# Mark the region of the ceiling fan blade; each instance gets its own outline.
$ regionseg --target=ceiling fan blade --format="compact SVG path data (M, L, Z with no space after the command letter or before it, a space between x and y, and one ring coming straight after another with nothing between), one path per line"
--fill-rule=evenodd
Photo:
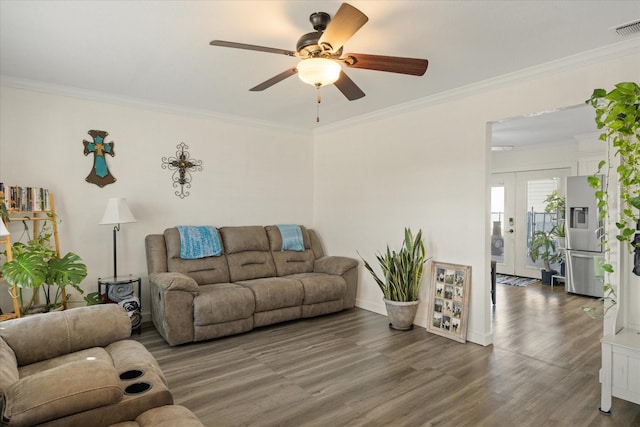
M219 40L214 40L210 42L210 45L215 46L234 48L241 49L256 51L279 54L283 54L289 56L295 56L295 52L288 50L266 47L248 44Z
M374 55L352 53L348 53L341 58L346 66L352 68L358 68L397 73L410 75L421 76L426 72L428 65L428 60L422 59Z
M289 77L297 73L297 68L290 68L279 74L265 81L250 89L250 91L262 91Z
M349 101L357 100L365 96L365 94L342 70L339 78L334 84L343 94Z
M339 50L344 44L348 40L368 21L368 17L356 8L347 3L343 3L340 7L322 35L318 41L319 45L329 49L330 51L335 52Z

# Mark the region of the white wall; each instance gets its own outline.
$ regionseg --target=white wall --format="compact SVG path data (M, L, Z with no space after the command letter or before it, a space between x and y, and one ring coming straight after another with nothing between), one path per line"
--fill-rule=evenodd
M468 340L482 344L491 343L489 296L489 189L491 163L487 139L487 123L524 114L580 104L597 87L611 88L616 82L637 79L640 55L634 54L624 58L568 70L535 79L467 95L414 104L410 111L389 112L320 131L314 136L236 124L209 118L190 117L4 87L0 87L0 176L3 183L48 187L56 196L63 250L78 252L89 265L89 276L82 286L89 291L95 289L96 278L111 274L111 227L98 225L108 197L126 197L139 222L123 225L119 237L119 271L142 275L146 282L143 236L177 224L241 225L293 222L311 225L320 232L328 253L355 257L358 250L367 260L387 244L400 245L404 226L423 229L429 254L439 261L469 265L473 268ZM83 180L91 169L91 157L84 157L82 143L90 129L105 129L116 144L116 157L107 159L117 182L102 189ZM174 155L176 145L183 141L189 145L193 158L203 160L204 171L194 173L192 195L182 200L173 195L169 171L160 168L161 157ZM384 313L381 295L372 279L362 269L357 305ZM425 327L427 306L422 303L416 320ZM424 286L421 297L425 300L428 288Z
M589 97L595 87L611 88L616 82L637 79L640 55L631 55L620 59L565 71L469 96L416 107L411 111L377 117L318 133L315 139L315 177L316 189L314 203L316 227L321 230L330 253L354 256L357 249L367 260L373 260L375 250L383 250L387 243L396 247L401 243L403 226L424 230L427 249L435 260L473 266L471 304L467 338L482 345L491 343L489 255L489 181L491 168L487 137L487 123L505 118L579 104ZM361 268L361 280L357 298L357 305L382 313L384 309L380 293L371 277ZM419 324L425 327L427 307L425 302L429 281L427 277L417 318Z
M509 152L493 152L491 156L492 173L498 173L524 171L558 168L564 168L568 167L572 169L572 173L576 174L579 158L578 143L570 145L564 145L553 148L547 148L540 150L531 149L527 150L516 150Z
M162 233L165 228L180 224L235 225L294 223L312 225L313 163L312 135L238 125L208 118L196 118L36 92L1 86L0 94L0 181L10 185L47 187L55 196L62 250L77 252L87 262L89 274L81 286L88 291L96 290L96 278L112 275L112 226L98 225L109 197L125 197L138 222L122 225L118 238L118 272L143 275L143 303L149 304L143 236L152 233ZM117 182L102 188L84 181L92 166L92 155L84 157L82 139L92 140L87 133L91 128L109 131L108 141L114 141L116 155L106 159ZM188 144L192 158L203 161L203 171L194 173L190 196L182 199L175 196L170 171L161 168L162 157L175 156L177 145L181 142ZM0 292L6 309L7 292Z

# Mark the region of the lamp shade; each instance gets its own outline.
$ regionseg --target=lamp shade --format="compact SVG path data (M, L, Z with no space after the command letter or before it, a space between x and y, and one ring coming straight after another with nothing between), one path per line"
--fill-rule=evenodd
M298 63L297 68L299 78L304 82L316 86L322 86L334 83L340 77L341 69L340 64L332 60L324 58L310 58L302 60Z
M110 198L108 201L107 206L101 221L100 224L116 224L136 222L135 218L131 212L124 198Z
M0 237L2 237L9 236L10 234L3 221L0 218Z

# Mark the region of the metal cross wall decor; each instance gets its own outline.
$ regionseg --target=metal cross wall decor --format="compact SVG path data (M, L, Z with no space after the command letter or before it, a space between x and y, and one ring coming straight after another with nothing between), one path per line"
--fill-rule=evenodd
M191 172L202 171L202 160L190 160L190 153L185 150L190 147L183 142L176 146L178 150L175 157L162 157L162 168L165 169L174 170L172 177L174 189L180 186L180 190L175 192L175 195L182 199L190 195L190 191L185 191L185 186L188 190L191 186Z
M105 142L109 132L98 130L91 130L87 132L93 139L93 143L83 139L84 151L84 155L87 156L93 152L93 164L90 174L84 179L88 182L102 187L115 182L116 178L110 173L106 160L106 155L115 156L114 146L114 142Z

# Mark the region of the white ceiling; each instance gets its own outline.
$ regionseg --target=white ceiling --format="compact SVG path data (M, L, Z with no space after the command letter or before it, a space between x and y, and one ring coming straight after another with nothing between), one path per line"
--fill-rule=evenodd
M492 124L492 146L496 149L500 147L510 147L515 150L541 149L552 148L562 145L574 145L583 140L597 140L599 133L595 121L595 110L587 104L578 105L552 111L538 112L525 116L506 119Z
M321 88L320 124L316 123L316 90L293 76L262 92L248 92L250 88L296 64L295 58L267 53L209 46L209 40L218 39L292 50L300 35L313 31L307 19L312 12L324 11L333 15L342 2L335 1L37 1L0 0L0 77L3 84L44 89L105 99L122 100L180 110L240 118L287 128L307 131L527 69L606 46L640 40L637 35L621 37L612 28L640 18L640 1L350 1L369 17L369 22L345 44L344 52L427 58L430 62L426 75L419 77L350 68L347 73L367 95L362 99L350 102L334 87Z

